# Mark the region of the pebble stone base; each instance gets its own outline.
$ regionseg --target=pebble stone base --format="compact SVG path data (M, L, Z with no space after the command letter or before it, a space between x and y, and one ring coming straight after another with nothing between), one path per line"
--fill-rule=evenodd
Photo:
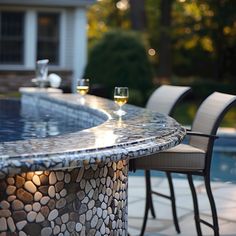
M94 165L88 165L83 167L60 171L43 171L29 172L8 177L0 180L0 236L11 235L18 235L22 236L29 235L35 236L40 235L44 236L57 235L106 236L127 235L127 221L128 217L127 212L128 168L128 160L121 160L117 162L101 163Z

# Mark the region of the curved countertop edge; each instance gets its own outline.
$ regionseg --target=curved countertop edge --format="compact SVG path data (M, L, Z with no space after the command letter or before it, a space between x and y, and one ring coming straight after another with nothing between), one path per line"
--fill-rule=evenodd
M96 164L102 162L117 161L125 159L130 159L148 155L174 146L180 143L184 137L186 133L185 129L173 119L155 112L152 112L145 109L130 105L124 106L127 113L121 123L113 113L114 109L117 109L113 101L92 96L86 96L86 104L79 107L89 107L95 111L98 110L103 119L108 118L103 123L95 127L67 135L63 135L53 138L38 139L12 142L0 143L0 179L9 174L14 174L29 171L70 168L79 167L89 164ZM37 95L39 99L43 99L52 103L56 101L63 106L69 106L70 103L74 108L79 104L72 98L78 98L78 96L69 94L54 94L52 95ZM14 145L19 147L19 153L10 150ZM68 146L60 147L66 139ZM32 93L25 93L23 95L35 97ZM89 136L92 139L91 144L87 141ZM111 139L109 141L109 135L111 135ZM108 144L104 144L107 140ZM108 139L103 135L108 136Z

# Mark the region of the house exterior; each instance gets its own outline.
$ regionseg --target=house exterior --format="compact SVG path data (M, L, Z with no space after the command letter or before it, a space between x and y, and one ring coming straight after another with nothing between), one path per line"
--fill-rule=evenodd
M64 86L70 86L74 88L76 83L76 79L81 78L87 61L87 20L86 15L87 7L97 0L0 0L0 94L12 91L17 91L20 86L27 86L32 85L31 80L34 76L35 66L35 60L49 58L49 73L53 72L58 74L62 77Z

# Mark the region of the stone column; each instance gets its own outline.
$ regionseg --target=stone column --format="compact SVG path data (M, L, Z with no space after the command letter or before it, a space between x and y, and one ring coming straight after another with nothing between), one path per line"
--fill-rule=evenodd
M26 10L25 21L25 33L24 37L25 37L24 56L24 63L26 68L34 70L35 68L36 55L37 47L37 16L36 11L32 10L28 10L27 12Z
M119 161L117 162L101 163L94 165L88 165L84 167L67 170L29 172L15 175L0 180L0 232L15 235L41 235L45 236L50 235L76 235L91 236L114 235L127 236L127 220L128 215L127 208L128 168L128 161Z
M73 60L74 58L73 65L73 69L74 73L73 73L72 90L74 93L76 90L76 84L77 80L82 78L85 66L87 62L87 23L86 8L77 8L74 13L74 43Z

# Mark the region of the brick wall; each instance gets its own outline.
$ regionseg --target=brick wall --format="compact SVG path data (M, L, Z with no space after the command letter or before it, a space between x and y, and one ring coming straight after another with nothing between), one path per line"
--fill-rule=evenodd
M0 71L0 95L3 95L11 93L18 92L19 88L22 87L31 87L35 85L30 81L35 77L35 71ZM49 71L49 75L51 73L55 73L59 75L62 79L62 83L60 87L67 92L70 92L71 83L72 71L66 70L62 71Z

